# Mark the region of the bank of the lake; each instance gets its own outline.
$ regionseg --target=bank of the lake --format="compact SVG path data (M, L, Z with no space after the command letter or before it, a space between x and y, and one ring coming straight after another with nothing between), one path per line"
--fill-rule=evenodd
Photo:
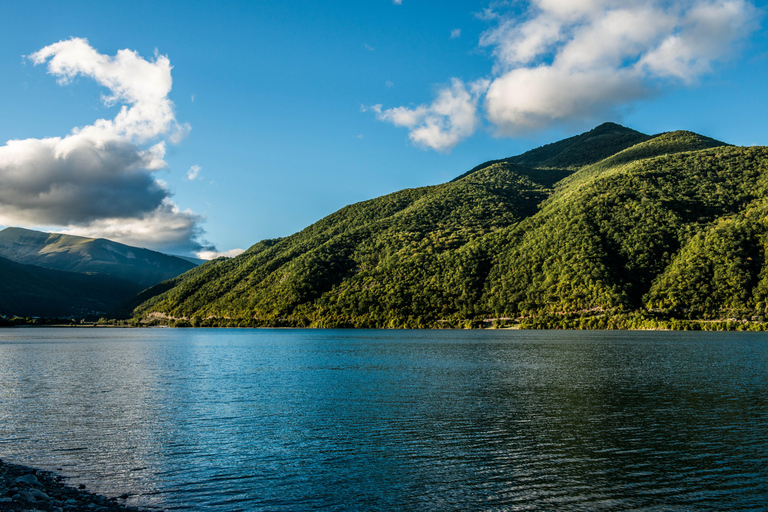
M64 478L52 472L0 460L0 511L39 511L64 512L140 512L140 508L125 505L124 501L130 496L126 494L117 497L106 497L89 492L84 485L72 485L64 482Z

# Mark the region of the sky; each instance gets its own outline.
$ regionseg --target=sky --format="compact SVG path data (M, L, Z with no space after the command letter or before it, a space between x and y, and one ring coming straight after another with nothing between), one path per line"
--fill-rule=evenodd
M263 239L288 236L344 206L400 190L444 183L485 161L512 156L612 121L648 134L685 129L738 145L768 145L768 34L765 29L768 0L568 0L427 2L418 0L326 1L219 1L0 2L0 225L99 237L170 253L203 257L234 255Z

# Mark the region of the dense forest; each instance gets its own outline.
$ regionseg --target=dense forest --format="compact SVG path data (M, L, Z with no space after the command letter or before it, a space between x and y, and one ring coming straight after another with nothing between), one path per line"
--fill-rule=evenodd
M141 285L109 275L77 273L46 268L33 265L24 265L0 257L0 312L8 316L19 315L52 318L56 317L83 318L114 309L121 303L141 290ZM0 326L7 324L0 316Z
M500 327L512 325L534 328L762 328L768 302L768 269L764 259L768 233L768 147L736 147L683 130L651 136L608 122L589 132L506 159L490 161L445 184L402 191L345 207L290 237L259 242L237 258L214 260L143 292L123 308L123 315L140 324L194 325L420 328L427 327Z

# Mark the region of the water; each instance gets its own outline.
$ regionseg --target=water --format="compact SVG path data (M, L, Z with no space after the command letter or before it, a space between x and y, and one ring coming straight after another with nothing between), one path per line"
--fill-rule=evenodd
M757 333L588 332L536 331L366 331L121 329L12 329L0 330L0 457L57 471L74 483L86 483L89 489L109 495L132 493L129 504L175 510L227 511L380 510L768 510L768 336Z

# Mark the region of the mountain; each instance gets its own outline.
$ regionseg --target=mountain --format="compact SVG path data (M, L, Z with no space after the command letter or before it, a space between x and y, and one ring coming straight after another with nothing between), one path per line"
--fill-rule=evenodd
M467 325L513 318L531 319L553 317L591 326L583 317L619 315L625 327L658 315L685 319L762 318L768 303L768 267L763 268L768 234L768 147L735 147L691 132L681 131L649 136L609 122L583 134L506 159L487 162L446 184L402 191L345 207L290 237L259 242L237 258L215 260L143 292L130 306L133 318L188 321L196 325L260 325L386 327L430 327Z
M0 257L19 263L72 272L100 274L116 277L134 284L142 289L179 275L195 267L195 263L178 257L166 255L155 251L133 247L103 239L96 239L62 234L48 233L13 227L0 231Z
M6 316L59 317L82 317L101 314L114 309L122 302L140 291L141 287L125 280L105 275L93 275L55 270L32 265L23 265L0 257L0 315Z

